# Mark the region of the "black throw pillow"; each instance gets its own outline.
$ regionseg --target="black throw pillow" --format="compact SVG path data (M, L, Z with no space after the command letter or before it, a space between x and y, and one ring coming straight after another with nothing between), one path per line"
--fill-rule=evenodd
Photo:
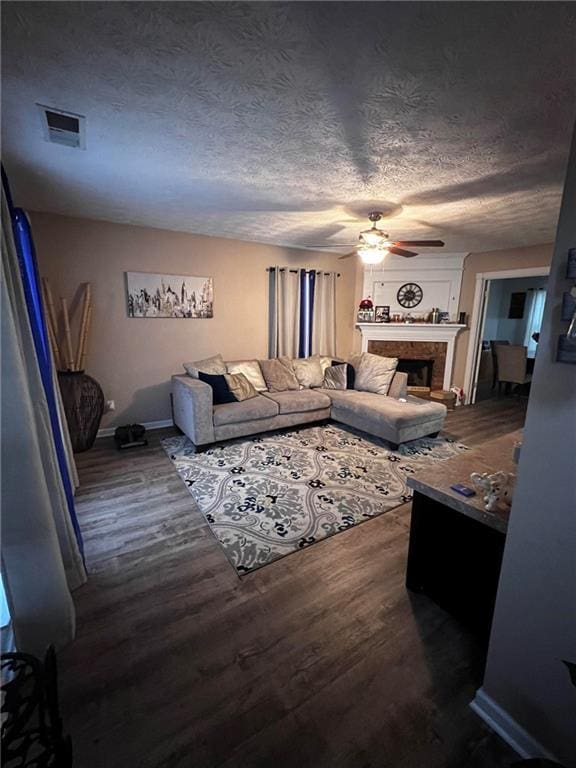
M354 389L355 379L355 369L350 363L346 363L346 389ZM344 363L344 361L332 360L331 362L331 366L340 365Z
M238 402L230 391L224 375L216 375L206 374L200 371L198 371L198 379L211 386L213 393L213 405Z

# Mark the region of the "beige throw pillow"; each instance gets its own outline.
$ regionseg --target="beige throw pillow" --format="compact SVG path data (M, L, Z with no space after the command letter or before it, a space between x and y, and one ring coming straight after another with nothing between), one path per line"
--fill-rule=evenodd
M324 373L324 380L323 385L325 389L342 390L347 390L347 363L338 365L332 366L326 369Z
M332 363L333 357L329 356L320 356L320 363L323 373L325 372L327 368L331 367Z
M213 375L222 375L226 373L226 366L220 353L209 358L193 362L183 364L184 369L186 370L187 374L194 378L198 378L198 372L201 371L203 373Z
M238 373L234 374L225 374L224 377L231 393L235 398L239 402L258 396L258 393L251 383L243 373Z
M315 355L304 359L294 359L292 362L294 372L298 381L303 388L322 387L324 377L319 355Z
M398 363L398 358L388 358L368 353L363 353L360 360L359 365L355 366L356 372L354 388L360 391L364 391L387 395L393 377Z
M266 391L266 383L263 377L260 365L258 360L244 360L242 361L234 361L226 363L226 367L229 374L243 374L253 386L256 391Z
M287 358L276 358L269 360L260 360L260 365L267 387L270 392L277 392L293 390L300 390L300 385L291 367L291 361Z

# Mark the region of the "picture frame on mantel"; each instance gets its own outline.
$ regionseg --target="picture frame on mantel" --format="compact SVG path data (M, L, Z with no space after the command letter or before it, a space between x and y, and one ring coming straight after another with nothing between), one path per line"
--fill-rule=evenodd
M375 323L386 323L390 322L390 306L386 305L380 305L375 307Z

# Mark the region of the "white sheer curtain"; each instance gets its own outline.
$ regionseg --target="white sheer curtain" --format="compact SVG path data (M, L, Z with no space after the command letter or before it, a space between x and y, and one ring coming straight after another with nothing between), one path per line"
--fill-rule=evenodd
M277 267L270 269L271 298L270 315L270 357L286 356L291 357L298 357L299 347L300 323L300 270Z
M336 273L317 272L315 278L312 323L312 354L331 356L336 356L336 281L337 277Z
M54 447L48 408L35 351L6 201L2 196L2 275L1 298L2 409L1 413L2 467L1 478L2 572L18 649L42 656L50 643L60 648L74 637L75 613L70 591L87 580L71 523Z
M541 327L546 298L546 289L535 289L529 293L530 297L530 305L528 309L528 317L524 341L524 346L527 346L527 355L532 358L535 354L537 349L537 343L532 337L533 334L539 332Z

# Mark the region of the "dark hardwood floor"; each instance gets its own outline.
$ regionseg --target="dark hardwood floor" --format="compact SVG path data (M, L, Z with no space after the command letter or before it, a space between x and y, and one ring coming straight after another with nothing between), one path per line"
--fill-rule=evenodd
M460 768L491 768L508 765L514 756L467 707L481 681L482 653L473 638L453 619L425 597L409 594L403 586L411 506L406 505L238 579L158 441L172 431L151 432L148 448L119 454L110 439L99 439L92 450L77 457L81 481L76 504L85 540L89 582L74 594L77 608L77 640L59 655L62 706L66 730L72 735L77 768ZM445 431L472 447L523 425L525 402L504 398L450 412Z

